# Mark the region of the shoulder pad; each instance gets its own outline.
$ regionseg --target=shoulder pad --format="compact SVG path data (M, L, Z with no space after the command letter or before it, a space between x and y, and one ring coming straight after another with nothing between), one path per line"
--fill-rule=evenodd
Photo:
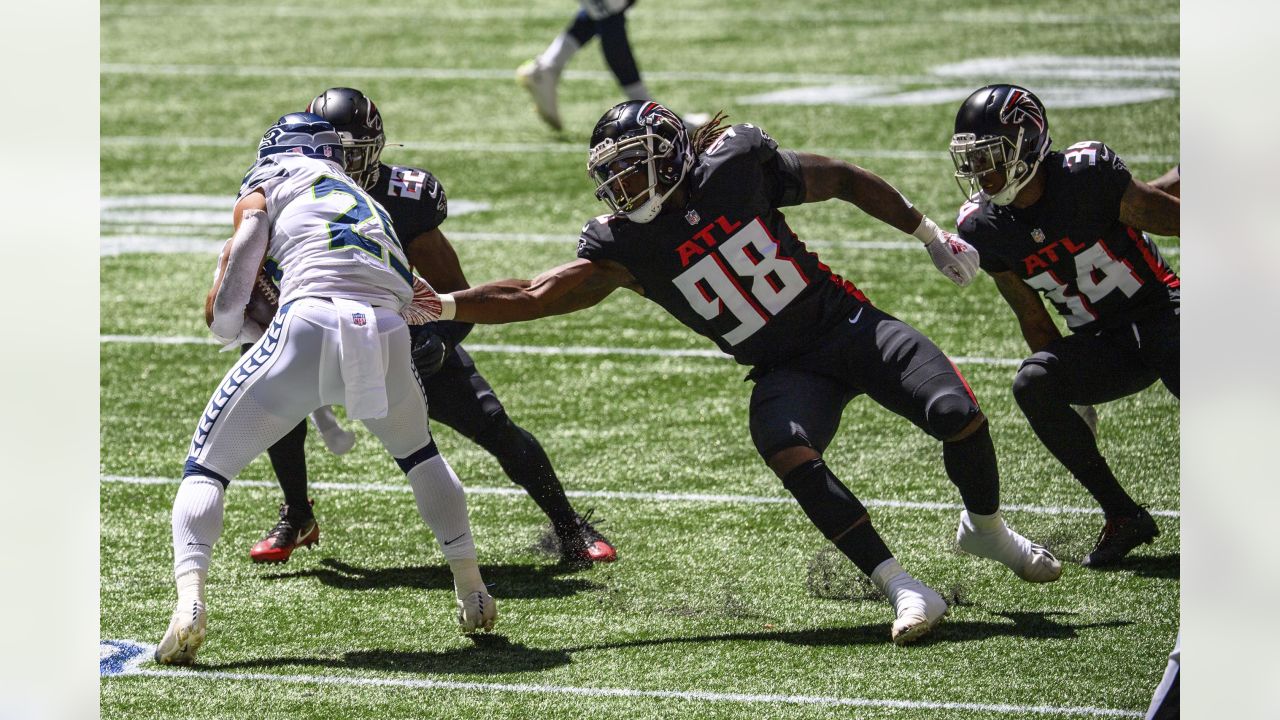
M389 166L387 182L387 195L395 197L400 197L420 201L424 203L435 202L438 210L444 210L447 201L441 185L437 179L429 172L423 169L404 166Z

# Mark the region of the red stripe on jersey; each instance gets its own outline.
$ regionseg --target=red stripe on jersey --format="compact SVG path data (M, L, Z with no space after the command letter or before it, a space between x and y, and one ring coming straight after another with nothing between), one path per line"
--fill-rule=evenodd
M1126 231L1138 249L1144 260L1160 282L1171 288L1180 288L1180 280L1172 269L1158 260L1151 251L1148 238L1131 227L1126 227Z

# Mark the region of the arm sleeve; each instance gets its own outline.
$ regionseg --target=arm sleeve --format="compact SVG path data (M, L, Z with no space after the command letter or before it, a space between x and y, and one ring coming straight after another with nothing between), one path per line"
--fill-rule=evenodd
M600 216L586 223L583 227L580 234L576 253L578 258L594 261L605 260L614 260L615 248L612 239L612 234L608 232L608 216Z

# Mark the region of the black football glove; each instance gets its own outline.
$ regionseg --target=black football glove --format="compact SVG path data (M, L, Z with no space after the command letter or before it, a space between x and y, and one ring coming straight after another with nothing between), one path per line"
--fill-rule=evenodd
M448 344L442 336L434 332L427 331L416 334L413 338L411 344L411 356L420 378L424 380L436 374L442 367L449 352Z

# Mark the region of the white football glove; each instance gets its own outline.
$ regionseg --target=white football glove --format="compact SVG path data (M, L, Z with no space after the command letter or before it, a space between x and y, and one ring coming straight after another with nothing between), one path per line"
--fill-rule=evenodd
M958 236L941 230L933 221L925 217L913 235L925 245L936 268L945 276L959 286L968 285L976 276L979 269L979 253L974 247Z

